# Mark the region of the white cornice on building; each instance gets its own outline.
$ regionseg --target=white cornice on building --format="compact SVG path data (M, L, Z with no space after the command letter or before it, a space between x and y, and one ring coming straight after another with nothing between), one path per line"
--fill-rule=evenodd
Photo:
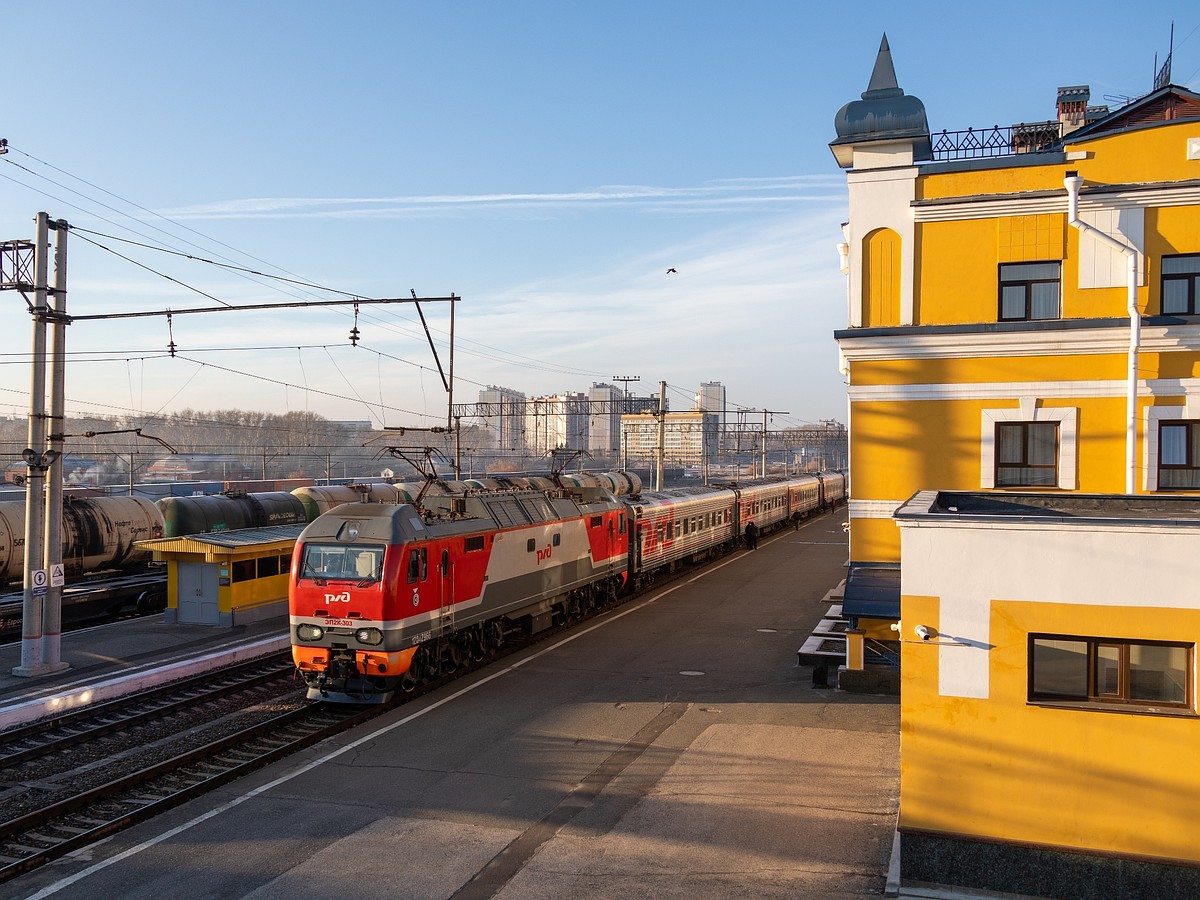
M921 334L907 328L903 334L890 335L877 333L860 337L844 332L839 333L838 342L841 353L849 363L910 359L960 359L1023 356L1068 356L1090 354L1124 354L1128 348L1128 333L1120 328L1089 328L1082 323L1078 329L1005 332L981 331L977 332L945 331L933 334ZM1200 351L1200 322L1163 326L1142 325L1141 348L1143 352L1159 352Z
M1005 195L970 196L913 201L914 220L918 223L954 221L1067 212L1067 196L1065 191L1034 191ZM1080 199L1080 213L1108 209L1140 209L1200 205L1200 183L1186 185L1124 185L1107 187L1102 191L1083 195Z

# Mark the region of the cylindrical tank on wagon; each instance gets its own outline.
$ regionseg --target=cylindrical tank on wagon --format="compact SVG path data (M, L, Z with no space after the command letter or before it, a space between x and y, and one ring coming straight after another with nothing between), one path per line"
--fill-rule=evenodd
M269 491L247 494L245 499L250 502L256 515L254 527L266 527L280 525L302 524L307 522L307 511L298 497L287 491Z
M63 502L63 559L65 574L71 575L111 568L123 568L145 564L151 556L150 552L133 546L138 541L164 537L163 519L156 505L141 497L106 497L102 498L74 498Z
M463 483L471 489L493 491L501 489L501 483L496 479L485 477L475 478L466 479Z
M610 489L615 496L626 496L640 494L642 486L641 479L636 473L622 470L602 473L602 477L607 481Z
M156 502L164 518L165 536L172 537L241 529L253 526L253 509L244 497L237 497L221 494L198 496L178 496L166 497Z
M530 489L545 491L553 491L558 490L558 486L552 478L541 476L529 476L528 479Z
M62 520L62 561L66 575L74 576L88 572L137 566L148 562L151 554L134 546L135 541L163 537L163 519L155 503L140 497L64 497ZM0 501L0 582L14 582L24 578L25 500Z
M397 503L412 502L413 496L403 485L395 485L382 482L367 484L354 484L311 486L297 488L291 493L299 499L305 510L307 521L311 522L320 515L344 503L364 501L374 503Z
M566 485L578 488L600 488L612 491L612 481L601 474L580 472L582 473L566 473L561 476L562 482Z

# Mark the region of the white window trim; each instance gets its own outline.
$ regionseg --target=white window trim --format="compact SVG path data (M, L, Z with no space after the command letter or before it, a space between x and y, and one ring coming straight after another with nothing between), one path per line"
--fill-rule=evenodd
M1181 406L1148 406L1143 409L1145 444L1145 457L1143 469L1143 487L1146 492L1156 492L1159 488L1158 480L1159 454L1158 440L1159 436L1159 426L1162 421L1200 419L1200 398L1188 391L1185 395L1185 404Z
M1019 408L983 409L981 416L981 460L980 483L982 489L995 489L995 425L999 422L1057 422L1059 426L1058 469L1058 489L1074 491L1077 487L1077 440L1078 408L1070 407L1042 408L1037 406L1037 400L1032 398L1021 398Z

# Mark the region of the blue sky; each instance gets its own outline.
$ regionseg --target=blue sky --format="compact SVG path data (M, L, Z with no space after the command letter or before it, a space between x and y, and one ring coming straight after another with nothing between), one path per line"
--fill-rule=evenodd
M12 147L0 160L0 240L30 239L38 210L71 222L68 311L80 315L342 297L136 246L120 238L365 297L456 296L455 401L471 403L482 385L499 384L533 395L582 390L613 375L641 376L640 394L666 380L672 408L685 408L702 380L725 383L731 407L777 410L777 426L847 416L833 332L846 324L845 286L835 248L846 213L845 181L829 150L835 112L866 89L882 33L888 35L900 85L924 102L933 131L1050 119L1058 85L1090 84L1093 103L1147 93L1175 20L1174 82L1200 87L1200 15L1191 4L858 4L814 8L800 2L361 2L64 2L6 8L0 134ZM68 330L70 412L116 415L238 407L417 426L444 420L447 397L413 307L361 307L359 348L347 343L353 316L346 308L176 316L77 323ZM0 416L27 414L30 320L19 294L0 292ZM423 308L447 366L448 305Z

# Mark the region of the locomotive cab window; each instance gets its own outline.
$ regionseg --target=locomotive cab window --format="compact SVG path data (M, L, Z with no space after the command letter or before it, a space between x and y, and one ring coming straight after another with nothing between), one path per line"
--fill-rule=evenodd
M426 580L427 574L427 549L422 547L410 550L408 566L408 583L413 583Z

